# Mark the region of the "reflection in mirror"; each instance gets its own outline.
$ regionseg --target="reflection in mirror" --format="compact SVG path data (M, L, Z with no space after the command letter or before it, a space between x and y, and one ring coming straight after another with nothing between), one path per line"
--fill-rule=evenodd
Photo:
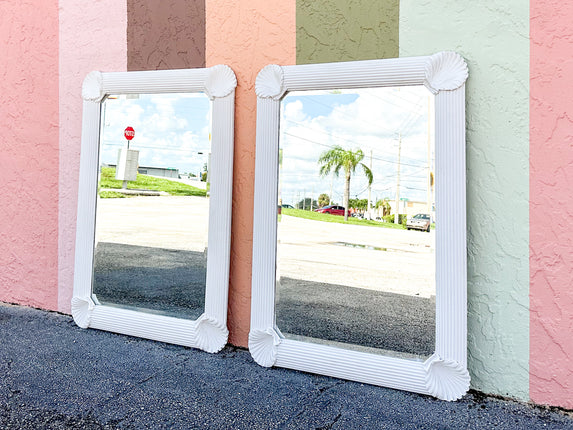
M109 95L102 103L102 113L99 156L99 171L92 297L95 303L196 320L204 311L206 282L208 224L209 216L209 176L211 102L204 93ZM125 130L132 126L133 134Z
M434 96L422 85L416 86L290 92L280 102L279 173L279 203L277 261L276 324L285 338L410 359L425 359L435 351L435 300L436 290L434 168Z

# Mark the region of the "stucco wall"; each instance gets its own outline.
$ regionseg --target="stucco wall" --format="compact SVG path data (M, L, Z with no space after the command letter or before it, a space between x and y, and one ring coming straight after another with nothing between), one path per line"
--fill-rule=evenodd
M530 395L534 402L561 406L573 409L573 231L571 225L573 210L573 199L571 189L573 181L573 104L572 99L573 53L573 3L553 0L532 0L531 5L531 116L530 124L531 140L530 186L531 298L531 312Z
M399 0L372 1L368 0L297 0L296 21L297 30L296 48L297 64L359 60L398 57L399 25Z
M207 21L206 30L206 65L226 64L233 68L237 77L235 108L235 130L231 259L229 297L228 324L230 332L229 343L247 347L250 317L253 206L256 115L256 98L254 87L256 75L266 64L278 64L287 65L295 63L295 0L255 0L247 2L239 0L206 0Z
M528 158L529 154L528 118L529 64L529 10L527 2L512 0L487 6L482 3L468 0L419 1L402 0L400 7L400 56L425 55L444 50L456 50L467 60L470 76L467 83L467 197L468 251L468 364L472 378L472 387L487 392L529 400L528 356L529 348L529 240L528 236L529 210Z
M0 92L2 96L0 119L0 152L1 156L0 181L2 189L0 197L0 300L51 309L57 309L58 176L58 63L57 59L58 43L58 5L56 0L47 0L40 3L9 0L0 2L0 38L2 45L0 52Z
M529 29L529 3L515 0L488 6L467 0L413 1L323 0L254 1L228 0L174 0L167 3L103 0L81 3L70 0L27 2L8 0L0 2L0 89L2 93L0 134L2 201L0 205L0 300L69 312L72 290L82 101L80 95L82 80L90 70L119 71L128 69L209 66L221 63L229 64L237 74L231 275L229 298L230 343L246 347L250 316L253 193L256 116L255 76L268 63L289 64L431 54L443 50L454 50L465 56L471 72L467 85L467 120L469 364L474 389L573 409L573 250L573 233L569 221L572 210L570 167L573 163L573 119L568 111L571 61L572 5L554 0L531 0L531 41Z
M73 279L77 200L77 189L79 174L82 110L81 88L84 77L92 70L109 71L125 71L127 62L126 52L127 48L126 37L127 14L125 3L112 0L93 0L87 3L80 3L74 0L60 0L59 25L60 48L59 53L60 74L59 79L59 102L60 152L59 175L59 238L58 242L59 254L59 280L58 309L63 312L70 312L70 305L73 289ZM57 50L52 53L57 58ZM57 171L54 176L58 179Z
M127 0L128 23L127 32L127 38L128 70L151 70L188 68L205 66L205 0L171 0L167 1L147 0Z

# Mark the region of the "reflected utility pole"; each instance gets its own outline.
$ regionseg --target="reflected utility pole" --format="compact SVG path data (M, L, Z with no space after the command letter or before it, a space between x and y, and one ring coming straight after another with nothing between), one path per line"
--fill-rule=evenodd
M313 209L313 204L314 190L314 186L313 186L311 195L310 204L310 210L313 211L314 207Z
M432 222L432 215L431 182L431 148L430 123L430 96L428 96L428 105L427 128L427 161L428 165L427 170L427 212L430 216Z
M397 174L397 178L395 208L395 212L394 223L397 224L399 223L399 215L400 193L400 175L401 153L401 133L399 133L398 151Z
M371 214L371 183L369 183L368 188L368 195L367 212L367 216L370 221L372 219ZM371 148L370 155L370 167L369 165L370 171L372 171L372 164L373 152Z
M333 200L332 198L333 192L333 188L334 172L331 176L330 192L329 197L329 203L327 204L331 205Z

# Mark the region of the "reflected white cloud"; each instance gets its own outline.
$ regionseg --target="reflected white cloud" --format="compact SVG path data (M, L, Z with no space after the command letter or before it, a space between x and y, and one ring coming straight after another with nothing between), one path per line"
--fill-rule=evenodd
M336 145L352 150L361 149L365 155L363 163L372 166L374 181L372 185L373 200L395 197L398 160L398 149L400 145L401 196L409 200L426 200L428 168L433 169L433 152L428 163L428 146L433 147L433 96L423 86L409 87L303 92L288 93L281 103L281 126L280 145L283 152L283 160L281 172L281 191L283 202L291 204L301 199L303 194L317 196L321 193L330 194L331 187L334 201L342 203L344 178L320 177L317 162L320 154ZM357 169L351 181L351 198L366 198L368 186L367 181L361 170Z
M198 174L206 161L206 156L210 151L210 129L211 103L204 93L187 93L183 94L143 94L134 98L123 95L111 96L104 102L103 107L101 158L101 163L116 164L117 150L127 144L123 135L124 129L128 126L135 128L135 137L130 143L130 148L139 150L139 165L145 166L177 168L182 173L187 172Z

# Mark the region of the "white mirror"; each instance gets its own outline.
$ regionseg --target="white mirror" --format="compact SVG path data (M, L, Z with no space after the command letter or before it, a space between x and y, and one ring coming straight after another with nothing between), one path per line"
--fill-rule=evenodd
M84 108L80 173L74 290L72 313L77 324L85 328L89 327L199 348L211 352L219 351L227 342L226 316L229 266L235 75L226 65L205 69L111 73L92 72L85 79L83 88Z
M249 347L255 360L261 365L285 367L432 395L449 401L461 397L469 387L466 354L465 129L465 97L466 63L457 54L447 52L425 57L296 66L267 66L258 75L256 89L258 98L254 230L252 313Z

